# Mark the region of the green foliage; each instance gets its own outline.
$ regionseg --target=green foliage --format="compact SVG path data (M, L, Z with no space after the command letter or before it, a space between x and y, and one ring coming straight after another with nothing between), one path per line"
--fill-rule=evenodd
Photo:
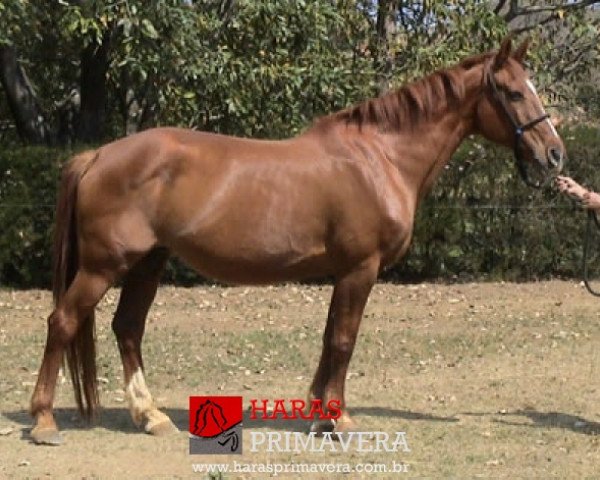
M407 258L388 274L388 278L405 279L423 278L438 279L464 278L517 280L547 278L553 276L580 277L585 215L571 202L551 189L536 191L525 186L516 171L510 151L471 140L463 146L451 161L439 182L418 213L413 244ZM0 284L25 287L49 285L52 223L59 167L73 152L55 149L35 148L16 148L0 150ZM562 132L571 159L567 166L570 175L593 188L600 189L600 172L597 168L597 156L600 149L600 131L589 126ZM201 280L195 273L176 262L170 262L164 280L189 286ZM600 274L600 258L591 258L590 265L592 275ZM600 244L598 235L593 245Z
M402 82L418 78L435 70L456 62L469 55L495 49L507 32L507 28L502 18L493 13L487 2L468 0L460 0L453 2L433 1L413 4L412 22L396 32L392 39L392 52L396 58L393 77Z
M80 90L79 64L83 47L109 42L108 101L106 105L109 137L117 137L154 125L176 125L238 135L280 138L296 134L315 117L335 110L453 63L465 56L495 48L508 29L503 16L495 13L489 2L471 0L415 2L383 2L360 0L328 2L317 0L288 1L256 0L185 2L178 0L131 0L41 1L0 0L0 43L11 43L17 48L21 62L35 88L44 111L57 130L74 92ZM541 92L565 104L574 97L573 86L597 59L597 49L583 50L591 43L596 44L597 24L589 22L587 9L569 9L558 23L530 32L537 41L531 58ZM376 19L385 5L395 5L389 13L387 32L379 32ZM566 34L573 47L554 49L554 41L564 43Z
M4 44L10 44L12 38L16 35L20 35L21 31L24 26L22 21L26 16L25 7L22 1L16 0L0 0L0 46Z
M38 1L0 0L0 45L13 44L54 132L66 122L77 122L77 92L80 88L80 61L83 48L109 41L106 116L111 139L155 125L176 125L243 136L282 138L297 134L316 118L455 62L468 55L495 48L508 29L503 15L494 13L491 2L469 0L414 2L399 2L297 0L215 0L211 2L171 0L42 0ZM472 142L458 152L442 179L419 213L414 244L408 259L392 273L400 277L469 275L529 279L553 274L578 275L583 218L569 203L549 192L532 192L517 179L510 152ZM19 285L47 285L49 278L49 242L58 164L71 153L59 150L9 148L0 152L0 283ZM529 32L536 41L530 58L541 93L559 107L583 103L588 114L597 117L600 111L596 81L582 82L591 66L597 64L597 16L591 19L589 10L571 8L557 13L557 20ZM567 134L572 161L570 174L600 188L600 178L592 168L600 142L596 131L580 129ZM185 284L197 281L196 275L172 263L166 272L170 280ZM0 129L10 121L10 109L0 101ZM391 5L383 32L377 22L380 13ZM9 128L1 135L4 144L14 138ZM493 205L507 205L501 208L481 208Z
M593 84L583 84L579 86L578 96L576 97L578 101L582 103L583 108L590 118L600 119L600 88L597 83Z
M51 251L56 199L61 168L64 163L77 152L63 149L39 147L14 147L0 150L0 286L33 287L47 287L51 285L52 264ZM168 265L164 280L184 285L189 285L200 282L198 275L174 260Z
M526 187L517 172L511 152L502 148L472 140L462 146L447 167L440 181L432 193L424 202L417 216L414 242L406 261L391 274L398 278L424 277L435 278L462 278L520 280L529 280L554 276L579 277L582 271L581 257L586 216L576 205L552 188L537 190ZM583 126L562 132L570 159L566 167L569 175L593 189L600 190L600 173L597 168L600 148L600 130ZM589 263L591 273L600 272L600 259Z
M196 113L191 123L205 129L240 135L278 138L292 135L304 128L316 116L345 106L360 99L374 95L375 78L371 60L360 53L348 27L348 16L329 2L279 2L253 1L238 1L238 12L213 49L206 50L197 73L198 84L204 88L195 91ZM191 84L189 90L195 90Z
M598 45L598 36L600 25L600 18L596 7L595 11L587 9L563 11L559 14L561 20L554 23L550 23L531 32L530 36L534 41L534 46L532 50L531 59L538 74L536 78L542 91L556 103L560 103L564 107L586 106L587 99L578 97L580 84L590 80L590 72L597 71L599 49Z
M0 285L41 286L49 286L51 273L51 235L60 162L69 156L69 152L65 152L38 147L4 149L0 151Z
M11 28L7 37L19 50L23 65L39 91L43 106L50 116L60 114L58 107L79 88L78 65L82 47L99 44L110 38L110 64L107 78L110 100L107 107L111 136L120 136L129 132L127 124L134 124L133 130L156 125L178 125L233 134L278 137L289 136L305 126L313 117L375 94L376 76L365 40L369 24L352 2L245 0L234 1L234 10L228 17L219 9L220 2L197 2L191 7L179 0L155 0L99 1L80 2L9 2L12 22L20 27Z

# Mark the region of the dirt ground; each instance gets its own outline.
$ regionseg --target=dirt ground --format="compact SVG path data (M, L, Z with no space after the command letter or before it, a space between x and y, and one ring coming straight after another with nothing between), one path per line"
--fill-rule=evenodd
M245 454L235 460L246 462L294 462L407 463L407 477L462 478L600 478L600 302L575 282L556 281L526 284L376 285L369 302L347 380L347 401L363 430L404 431L411 451L399 453L314 453L301 456L289 453L249 453L246 434L250 431L302 431L306 424L279 421L266 425L245 419ZM66 442L60 447L36 447L27 440L31 422L27 410L45 339L45 323L51 300L48 291L0 291L0 478L267 478L269 474L225 474L220 477L192 472L192 463L233 461L233 457L189 456L187 435L188 395L242 395L248 398L304 398L317 363L331 286L287 286L260 288L161 288L149 317L144 346L147 381L157 402L183 432L159 439L139 432L132 424L124 399L121 367L110 323L119 293L111 290L99 306L97 319L102 412L98 422L91 427L79 423L69 382L61 376L56 403L57 417ZM354 474L309 474L305 478L391 478L393 474L362 475Z

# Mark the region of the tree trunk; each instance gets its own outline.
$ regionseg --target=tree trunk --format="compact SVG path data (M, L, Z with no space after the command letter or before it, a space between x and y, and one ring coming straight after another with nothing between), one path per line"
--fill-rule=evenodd
M390 54L389 47L390 37L395 33L396 27L394 19L394 14L399 7L399 0L380 0L377 5L377 12L375 28L376 32L375 59L375 66L378 76L379 90L380 94L386 92L389 88L390 75L392 70L393 63L393 59Z
M79 123L77 132L78 140L87 143L95 143L103 140L105 133L107 94L107 82L106 77L109 65L108 58L110 34L106 33L100 45L92 43L83 50L81 56L80 91L80 108Z
M9 45L0 46L0 81L5 92L8 104L12 114L17 131L22 140L28 143L35 144L50 143L52 138L51 131L46 121L44 113L40 106L33 88L24 70L18 61L16 49Z

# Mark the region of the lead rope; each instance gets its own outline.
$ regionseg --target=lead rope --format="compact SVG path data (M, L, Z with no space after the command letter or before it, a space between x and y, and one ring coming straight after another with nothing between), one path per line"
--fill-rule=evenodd
M592 232L592 221L600 230L600 222L594 210L588 210L588 214L586 226L586 230L584 242L583 255L583 278L584 284L588 291L593 295L600 298L600 292L595 291L592 287L589 280L588 263L589 248Z

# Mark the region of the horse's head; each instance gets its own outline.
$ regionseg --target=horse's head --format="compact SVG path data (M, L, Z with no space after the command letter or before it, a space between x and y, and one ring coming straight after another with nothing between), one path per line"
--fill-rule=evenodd
M484 67L484 92L477 105L476 121L478 132L490 140L513 148L519 171L527 185L538 187L542 185L543 180L560 172L565 156L565 149L562 141L544 108L538 95L525 69L523 61L527 51L528 41L526 41L513 52L510 36L502 42L498 52L490 58Z

